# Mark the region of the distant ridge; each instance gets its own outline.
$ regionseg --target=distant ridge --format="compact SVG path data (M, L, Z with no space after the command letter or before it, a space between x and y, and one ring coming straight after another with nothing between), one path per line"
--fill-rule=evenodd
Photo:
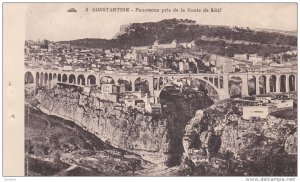
M202 37L219 38L231 40L237 40L261 43L262 44L278 45L297 46L297 38L293 32L267 29L252 29L239 27L235 27L212 25L206 25L196 24L197 21L185 19L167 19L156 22L134 23L127 25L120 25L120 32L115 35L112 39L105 39L91 38L66 41L60 41L63 43L69 43L72 45L81 46L91 48L102 48L107 49L114 48L127 49L133 46L147 46L152 45L155 40L159 40L161 42L169 42L176 40L179 42L189 42L193 40L196 40Z
M280 30L272 29L255 28L254 30L256 31L260 31L269 32L278 33L286 35L297 36L297 30L289 31Z

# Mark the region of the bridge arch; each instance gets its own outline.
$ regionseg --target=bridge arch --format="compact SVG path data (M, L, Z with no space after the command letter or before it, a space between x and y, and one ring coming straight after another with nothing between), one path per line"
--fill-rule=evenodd
M217 87L221 89L224 88L224 80L223 76L219 76L219 87Z
M77 80L77 84L80 85L85 85L85 76L81 74L79 76L78 74Z
M67 74L63 74L62 78L62 82L65 83L67 83L68 79L68 78Z
M165 77L155 77L157 78L153 78L153 82L154 86L153 84L154 90L160 90L163 86L165 84L169 81L166 79L168 77L163 78Z
M276 85L278 84L276 83L277 81L276 75L271 75L269 78L269 82L270 86L269 84L270 90L270 92L276 92L277 90Z
M76 76L74 74L70 74L69 77L69 83L72 84L76 84Z
M289 91L295 91L296 89L296 79L295 75L290 75L289 78Z
M249 75L248 78L248 84L247 82L248 86L248 95L250 96L258 94L256 92L257 88L256 90L257 84L257 78L256 80L257 76L255 75Z
M122 77L120 78L119 78L117 82L119 85L123 85L124 83L125 87L125 91L133 91L132 84L132 83L128 78Z
M141 91L145 93L149 93L150 91L149 85L149 81L145 78L141 77L137 77L139 78L135 79L134 84L133 82L135 90L133 91Z
M214 77L210 77L212 76L208 77L208 80L212 85L214 81Z
M158 84L158 88L161 89L164 83L164 78L163 77L159 77Z
M266 94L266 81L267 77L265 75L261 75L260 77L259 75L259 94Z
M39 82L40 78L40 75L38 71L36 74L36 87L39 87L40 80Z
M282 92L286 92L286 88L287 80L286 75L280 75L279 78L280 82L280 86L279 91Z
M163 82L165 84L167 84L169 82L169 78L168 77L164 77Z
M242 83L243 85L243 79L239 76L231 76L229 77L228 86L229 96L232 97L241 97L243 92Z
M43 86L44 74L45 73L41 72L40 77L40 86Z
M49 75L49 88L51 88L53 84L52 85L53 81L52 82L53 78L52 73L47 74Z
M213 82L214 86L218 88L219 82L219 78L220 77L216 76L212 79L214 79Z
M47 85L48 83L48 73L45 73L44 78L44 84Z
M61 74L58 74L58 82L61 82L62 81Z
M57 78L57 74L55 72L53 75L53 80L56 80Z
M101 86L103 84L115 84L115 80L110 76L104 76L102 77L101 77L100 82Z
M29 84L34 83L34 78L33 74L29 71L28 70L25 74L25 84Z
M96 77L93 75L89 75L87 78L87 84L90 85L95 85L96 83Z
M217 96L217 100L219 100L223 99L224 92L223 94L220 90L221 89L218 89L215 85L210 82L208 78L207 79L199 77L189 77L179 78L175 78L175 80L172 76L172 79L168 80L170 81L164 85L163 86L158 92L157 94L156 92L156 96L159 97L161 93L166 87L171 86L178 85L176 86L183 87L183 83L182 81L178 82L178 80L187 79L193 79L201 81L205 84L206 88L208 87L212 88L214 92L215 92Z

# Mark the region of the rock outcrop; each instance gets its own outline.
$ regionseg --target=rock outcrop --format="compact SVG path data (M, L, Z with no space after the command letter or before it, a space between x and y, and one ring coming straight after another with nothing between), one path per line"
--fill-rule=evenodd
M87 92L86 90L76 86L58 84L52 89L45 89L41 90L31 99L27 97L26 101L36 106L43 112L50 115L54 115L74 122L78 125L94 134L103 140L117 147L137 153L147 160L157 163L163 163L171 166L180 164L183 151L182 140L187 122L194 116L196 110L206 108L213 104L213 99L203 92L195 92L191 89L184 89L182 93L161 92L161 103L163 107L163 114L142 113L135 109L128 107L124 104L111 102L101 97L96 96L99 90L95 89Z
M294 134L289 135L286 140L285 145L285 151L289 154L297 154L297 132L294 132Z
M40 91L32 100L33 102L37 100L39 104L38 106L44 113L57 116L74 122L83 128L93 133L104 141L108 142L112 145L131 151L144 152L149 153L148 157L153 155L151 160L154 162L162 162L167 156L169 148L168 129L167 131L168 123L166 119L154 118L154 115L139 113L136 109L128 108L123 104L110 102L111 101L101 100L90 93L85 93L77 87L56 87L53 89Z
M261 151L261 154L273 153L282 155L291 154L296 154L297 144L297 124L296 120L292 120L277 118L273 116L269 116L265 119L247 120L243 120L241 109L243 105L250 105L254 102L227 100L214 105L206 109L197 111L195 117L190 120L185 129L185 136L183 139L184 148L186 156L198 156L213 157L219 154L231 153L237 158L244 157L249 159L257 157L257 151Z

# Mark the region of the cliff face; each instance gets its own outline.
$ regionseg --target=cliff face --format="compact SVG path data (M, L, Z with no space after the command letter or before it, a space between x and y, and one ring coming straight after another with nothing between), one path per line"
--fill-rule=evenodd
M297 124L295 120L290 120L278 118L269 115L266 119L246 120L242 119L242 105L251 105L251 102L229 101L223 101L208 108L202 111L202 110L197 111L195 117L190 120L185 129L185 151L188 152L188 149L195 148L201 148L206 150L210 153L219 153L231 152L235 155L242 155L249 149L258 148L262 150L266 150L275 144L278 144L285 148L285 152L288 154L296 153L296 137ZM215 142L208 142L212 140ZM209 151L213 149L216 151Z
M40 108L44 113L57 116L61 118L73 121L78 125L94 134L103 140L108 142L114 146L140 154L145 159L155 163L159 163L163 162L169 166L175 165L179 164L183 151L182 140L185 130L185 126L190 119L194 116L196 110L206 108L214 102L205 94L201 93L195 93L191 91L185 91L180 94L175 96L170 93L164 91L161 95L161 102L163 106L163 115L158 115L138 112L136 109L127 108L123 103L115 103L100 99L96 97L93 90L89 93L85 93L79 87L73 86L59 85L52 89L39 90L41 91L31 99L32 104Z
M164 154L168 152L169 143L167 126L168 124L165 119L156 119L154 116L140 113L133 109L126 108L125 105L109 102L79 91L76 87L72 88L57 88L49 90L44 90L35 96L39 103L39 108L44 112L51 115L55 115L62 118L73 121L80 126L113 145L124 149L154 153L161 156L158 160L163 160Z
M289 155L293 155L297 154L297 121L285 119L277 118L273 116L269 116L265 119L258 119L250 121L242 119L242 105L251 105L251 102L241 101L227 100L214 105L206 109L197 111L195 117L190 120L185 129L185 136L183 139L185 155L191 158L197 156L210 158L213 157L218 157L226 155L232 155L232 160L240 160L248 164L253 163L252 169L261 167L265 169L269 167L259 162L268 160L273 161L277 160L278 156ZM285 165L280 165L273 168L278 169ZM260 175L259 170L254 175ZM274 173L277 175L282 173ZM282 174L289 174L288 172Z
M276 118L272 116L267 117L269 118L253 121L248 121L244 120L237 116L234 116L238 119L229 121L233 123L231 124L220 127L218 131L221 133L221 139L222 141L221 150L225 151L228 150L236 154L242 154L249 151L246 150L257 147L260 150L264 150L268 151L273 145L277 144L281 146L287 145L285 153L295 153L293 147L296 144L293 130L296 130L296 123L295 121Z

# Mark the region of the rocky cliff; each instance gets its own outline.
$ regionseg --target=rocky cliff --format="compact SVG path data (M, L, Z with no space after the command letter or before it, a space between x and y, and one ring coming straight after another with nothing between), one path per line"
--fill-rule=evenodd
M39 90L39 93L31 97L26 97L27 101L48 115L54 115L73 122L95 135L107 143L120 148L137 153L145 159L155 163L162 163L172 166L178 164L183 153L183 166L192 166L196 172L184 167L184 171L189 175L294 175L296 162L291 156L297 156L297 123L296 118L285 119L273 116L263 119L246 120L242 118L242 106L257 104L251 101L232 99L221 101L212 105L212 101L206 94L187 91L180 93L175 93L162 92L163 115L158 115L138 112L136 109L128 108L123 103L114 103L106 100L102 100L95 96L94 91L86 92L79 87L59 84L52 89ZM218 168L223 165L224 172ZM204 166L197 163L207 162ZM214 159L222 161L213 163ZM217 166L217 170L211 170Z
M85 93L77 87L68 87L60 86L53 89L40 91L31 101L37 101L36 104L42 111L50 115L54 115L74 122L85 129L93 133L100 138L114 146L116 146L127 150L139 152L146 154L145 157L154 162L162 162L167 156L169 145L168 131L167 128L168 123L166 119L159 118L154 115L141 113L134 109L125 107L125 105L118 103L113 103L105 100L101 100L90 93Z
M106 100L102 100L95 96L96 90L87 93L79 87L60 84L52 89L48 89L40 90L31 100L32 105L36 105L43 112L50 115L54 115L67 120L73 121L78 125L114 146L140 154L145 159L155 163L163 163L169 165L178 165L183 152L182 140L186 123L194 116L196 110L206 108L214 102L204 93L185 90L181 93L178 93L174 96L172 92L163 92L161 95L161 102L163 106L163 114L161 115L146 113L142 113L121 103L114 103Z
M242 105L251 105L255 103L249 101L228 100L217 103L206 109L197 111L195 117L190 120L185 129L185 136L183 140L185 155L190 158L205 158L209 159L215 157L224 159L224 155L228 156L232 155L232 160L241 160L244 166L243 171L247 171L244 167L252 162L257 169L260 169L260 165L267 169L269 167L264 164L258 164L259 161L267 160L267 157L272 156L270 159L275 165L278 156L288 155L288 156L297 154L297 121L279 118L273 116L269 116L265 119L245 120L242 117ZM254 175L260 175L259 171L255 171ZM284 167L279 165L273 168L279 168ZM291 173L281 172L286 175ZM232 173L229 175L237 175Z

